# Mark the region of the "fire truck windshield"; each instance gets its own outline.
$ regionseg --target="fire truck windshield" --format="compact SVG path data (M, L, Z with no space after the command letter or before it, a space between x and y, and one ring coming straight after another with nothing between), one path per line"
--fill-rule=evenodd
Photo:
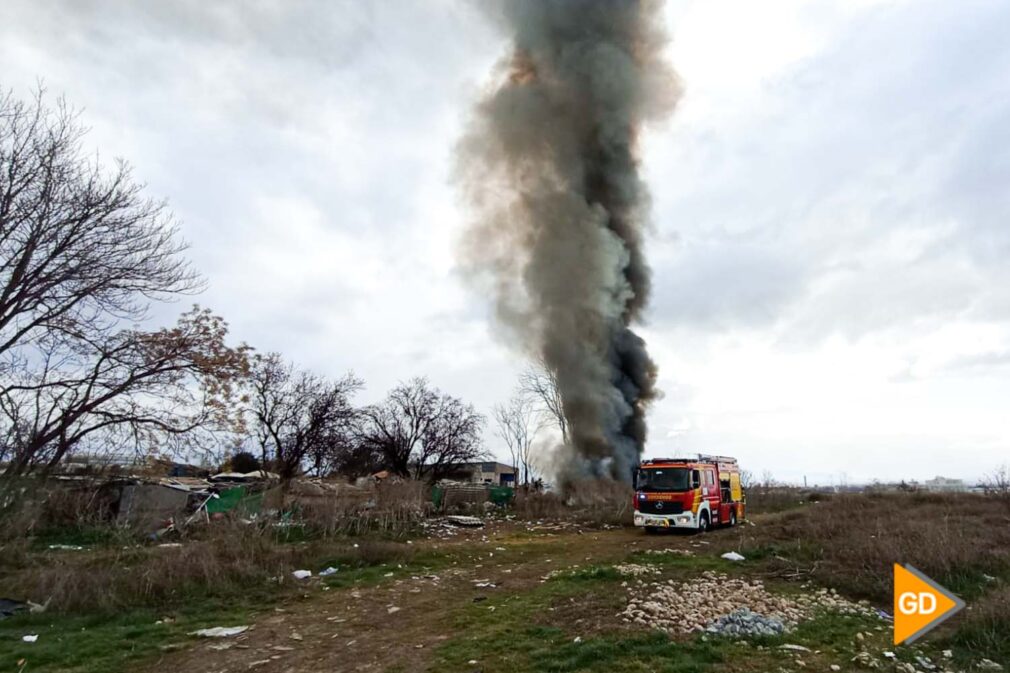
M665 468L661 469L640 469L637 474L636 483L636 491L688 491L691 487L690 470L686 468Z

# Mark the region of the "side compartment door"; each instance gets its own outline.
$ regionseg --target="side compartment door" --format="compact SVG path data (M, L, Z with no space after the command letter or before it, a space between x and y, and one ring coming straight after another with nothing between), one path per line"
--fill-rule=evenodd
M703 480L703 497L708 501L713 523L720 519L720 507L719 486L717 482L715 471L713 468L707 468L703 470L702 478Z

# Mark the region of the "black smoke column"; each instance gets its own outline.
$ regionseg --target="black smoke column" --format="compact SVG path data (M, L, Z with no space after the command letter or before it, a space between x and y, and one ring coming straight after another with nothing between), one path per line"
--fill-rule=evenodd
M493 13L513 39L510 54L499 63L491 90L482 98L458 152L457 180L475 216L463 243L463 267L479 286L494 296L497 316L508 337L530 355L540 357L556 374L571 437L563 468L566 476L588 473L628 480L646 441L645 409L656 396L656 369L643 341L630 327L640 318L650 293L650 272L642 249L650 198L639 173L637 144L643 125L667 117L679 96L678 81L661 55L668 41L658 2L607 0L519 0L493 5Z

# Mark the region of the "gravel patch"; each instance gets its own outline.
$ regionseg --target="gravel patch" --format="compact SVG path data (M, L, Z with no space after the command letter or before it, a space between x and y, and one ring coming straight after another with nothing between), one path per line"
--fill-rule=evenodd
M653 566L640 564L628 563L615 566L615 568L621 575L638 577L639 576L659 574L659 570Z
M761 580L747 580L709 571L691 580L680 582L674 580L647 583L640 580L627 586L630 595L628 605L619 615L624 622L638 624L672 633L684 633L705 631L734 636L789 632L800 622L810 618L821 609L847 614L876 615L868 606L851 602L841 597L833 590L822 589L817 592L791 596L773 594L766 590Z

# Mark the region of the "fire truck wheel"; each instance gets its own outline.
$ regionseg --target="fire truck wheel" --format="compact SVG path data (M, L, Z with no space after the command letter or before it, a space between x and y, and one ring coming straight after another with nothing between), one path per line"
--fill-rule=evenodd
M734 527L737 523L737 516L735 510L731 510L728 525L730 527Z
M703 533L708 530L710 525L709 516L707 512L702 512L699 518L698 532Z

